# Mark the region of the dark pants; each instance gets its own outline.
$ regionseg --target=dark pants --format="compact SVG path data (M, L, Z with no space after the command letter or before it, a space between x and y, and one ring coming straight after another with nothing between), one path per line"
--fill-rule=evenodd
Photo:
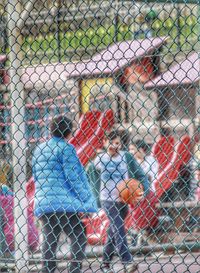
M128 213L128 207L126 204L118 202L107 201L103 201L102 203L102 207L105 211L110 221L110 225L108 229L107 234L108 238L104 249L103 260L104 263L110 263L114 255L116 250L118 255L120 256L122 262L124 263L128 263L132 262L133 259L131 254L128 248L128 246L126 238L126 234L124 225L124 221Z
M71 241L71 256L72 262L71 260L70 268L68 272L72 273L80 273L81 271L82 261L85 257L85 250L87 239L86 240L85 230L84 226L80 219L80 217L76 214L66 212L68 213L52 213L43 215L40 219L42 223L42 228L44 236L44 240L42 252L44 261L43 264L43 273L51 273L55 272L56 266L56 250L60 234L64 231Z

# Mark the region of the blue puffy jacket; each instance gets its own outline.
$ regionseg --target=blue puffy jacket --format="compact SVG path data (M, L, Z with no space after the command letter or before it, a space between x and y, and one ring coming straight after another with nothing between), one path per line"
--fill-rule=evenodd
M35 149L32 162L34 179L36 188L35 197L35 213L38 217L45 213L58 212L96 212L97 208L96 201L92 193L85 171L78 158L74 147L61 138L53 137L46 142L41 144Z

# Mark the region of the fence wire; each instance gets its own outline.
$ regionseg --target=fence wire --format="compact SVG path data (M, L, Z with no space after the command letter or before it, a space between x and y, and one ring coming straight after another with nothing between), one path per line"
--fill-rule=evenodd
M132 273L154 272L200 273L200 229L200 110L199 77L200 73L199 54L199 17L200 11L199 2L193 1L107 1L49 0L45 1L29 0L0 0L0 226L0 272L9 272L78 273L83 272Z

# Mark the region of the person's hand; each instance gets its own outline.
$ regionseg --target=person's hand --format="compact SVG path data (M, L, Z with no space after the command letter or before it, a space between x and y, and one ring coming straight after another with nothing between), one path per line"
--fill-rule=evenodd
M86 212L88 213L79 213L80 218L83 219L88 218L92 218L97 214L93 213L90 213Z

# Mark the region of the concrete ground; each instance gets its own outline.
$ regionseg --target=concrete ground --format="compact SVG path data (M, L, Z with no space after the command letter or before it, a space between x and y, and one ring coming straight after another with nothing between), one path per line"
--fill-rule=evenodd
M200 273L200 253L192 253L190 254L182 254L178 255L161 257L159 259L159 256L155 257L149 257L145 259L145 260L141 258L135 260L139 263L139 267L138 270L134 272L137 273ZM99 268L100 262L94 260L90 260L90 263L86 262L84 263L83 272L86 273L101 273L101 270ZM116 262L113 266L114 270L113 269L114 273L122 273L124 272L122 268L121 264ZM61 269L56 271L56 273L67 273L68 271L62 267Z
M139 265L138 270L134 273L200 273L200 252L196 253L185 253L173 255L163 255L163 253L157 253L152 256L148 257L142 256L144 257L136 257L135 260ZM101 273L100 266L101 259L95 258L97 259L90 259L84 262L83 267L83 273ZM55 273L68 273L67 266L68 262L64 260L60 260L57 264L58 268ZM32 272L33 273L39 273L41 268L41 260L37 260L36 265L30 265L26 273ZM124 273L123 269L118 259L113 262L113 273ZM3 267L0 263L0 272L13 272L15 265L7 267L4 263Z
M167 254L163 252L155 252L149 256L150 255L146 255L136 256L135 259L139 266L138 270L134 273L200 273L200 249L199 252L181 252L171 255ZM58 270L54 273L68 273L67 269L68 261L64 259L64 255L69 254L69 244L65 243L58 249L58 263L57 261ZM84 262L83 267L83 273L101 273L100 266L101 262L101 258L95 257L97 258L91 258ZM29 268L26 273L31 272L35 273L39 273L41 268L41 262L42 258L41 256L41 252L36 253L30 260ZM14 263L6 263L9 261L6 259L1 261L0 260L0 272L12 272L15 267ZM119 262L119 258L116 258L113 263L113 273L123 273L123 269L121 263ZM95 254L93 256L97 253L102 253L102 246L93 246L92 249L88 247L86 252ZM7 271L1 271L2 268L7 268Z

